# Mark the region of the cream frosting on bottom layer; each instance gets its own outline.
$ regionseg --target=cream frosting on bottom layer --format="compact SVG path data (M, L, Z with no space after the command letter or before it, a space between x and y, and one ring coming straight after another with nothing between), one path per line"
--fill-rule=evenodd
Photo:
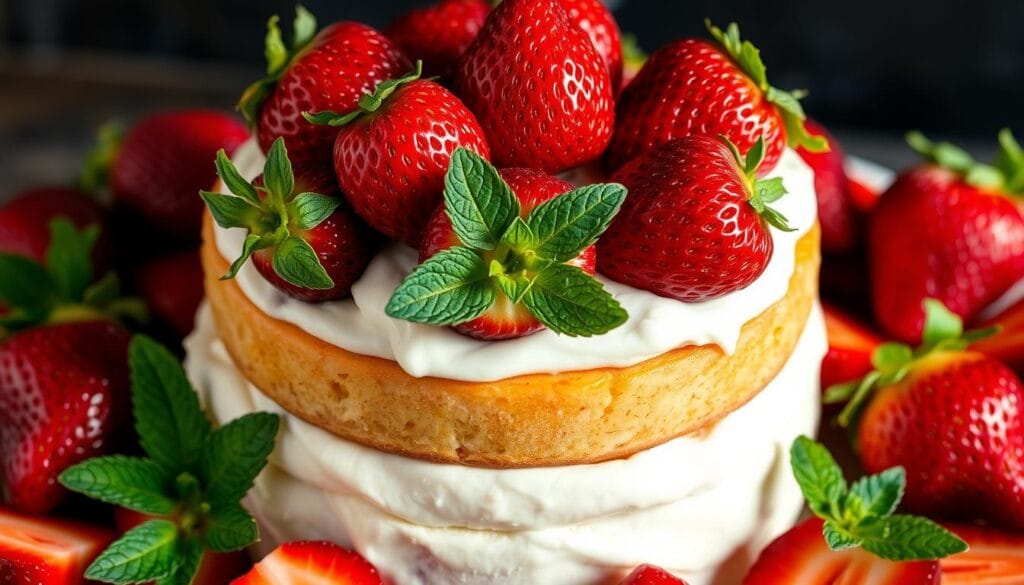
M482 584L486 583L592 585L614 582L638 564L661 565L694 585L735 585L760 549L793 523L804 502L789 472L788 448L795 436L815 432L819 416L819 367L827 346L820 308L816 306L798 345L782 371L756 398L703 433L674 440L622 460L589 465L509 470L484 469L427 462L380 452L336 437L287 413L243 378L219 342L208 310L201 311L196 331L188 341L188 372L213 418L220 423L257 410L281 412L283 425L277 448L246 501L262 527L261 552L293 539L327 539L358 550L396 585Z

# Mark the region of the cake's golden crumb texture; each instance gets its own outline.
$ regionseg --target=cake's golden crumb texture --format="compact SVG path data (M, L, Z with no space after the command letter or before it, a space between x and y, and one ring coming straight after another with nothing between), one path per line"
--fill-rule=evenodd
M258 309L233 281L219 281L229 266L214 245L212 223L206 216L202 256L206 277L206 290L220 336L240 370L257 387L291 413L340 437L385 451L428 460L498 468L580 464L620 458L680 436L701 431L750 400L777 374L795 347L816 298L819 261L819 231L817 226L800 240L796 249L796 265L787 296L744 326L735 354L725 355L716 345L679 348L633 366L551 374L535 374L482 383L410 376L393 361L352 353L323 341Z

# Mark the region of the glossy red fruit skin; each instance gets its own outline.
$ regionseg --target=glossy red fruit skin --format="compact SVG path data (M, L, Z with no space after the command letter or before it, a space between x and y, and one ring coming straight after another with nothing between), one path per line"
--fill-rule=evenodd
M861 379L874 369L871 360L872 353L884 342L879 336L851 316L825 303L824 313L829 344L829 349L822 363L821 380L822 390L834 385Z
M521 337L541 331L545 327L522 306L513 306L507 298L499 294L496 304L488 313L471 321L454 326L453 329L467 336L485 340L501 340ZM521 209L520 217L526 218L533 209L542 203L572 190L572 184L542 172L529 169L501 169L499 173L519 200ZM460 244L442 204L437 209L428 223L420 249L420 263L441 251ZM596 261L596 245L584 250L578 257L567 263L578 267L590 274L594 274Z
M608 69L585 33L571 21L557 0L506 0L493 11L477 38L461 59L455 74L457 93L476 115L488 138L495 164L500 167L525 167L556 173L594 160L601 156L610 141L614 122L613 93Z
M0 506L0 583L7 585L82 585L85 569L114 538L114 534L106 528L55 518L21 515Z
M54 186L36 188L19 193L0 207L0 253L17 254L42 263L50 243L50 222L57 217L67 217L79 230L94 224L101 228L100 238L94 249L93 258L97 272L101 272L110 266L110 239L107 229L107 217L103 208L82 191L74 188Z
M998 331L994 335L972 344L971 349L993 357L1012 368L1020 375L1024 375L1024 298L1006 310L983 323L980 327L999 327Z
M907 509L933 517L956 519L985 519L1014 530L1024 529L1024 410L1024 385L1006 366L981 354L940 352L924 358L901 383L880 390L863 412L858 433L861 460L867 473L877 473L892 466L903 465L907 473L907 486L903 504Z
M814 182L818 205L818 218L821 229L821 243L822 251L828 253L841 253L850 251L857 247L861 238L863 218L851 201L848 192L848 182L844 166L845 158L842 148L836 140L825 128L815 121L808 119L804 124L810 134L823 137L828 141L829 151L813 152L801 147L794 149L814 172Z
M284 138L293 165L331 169L331 150L337 131L334 127L313 125L302 118L303 113L329 111L347 113L355 108L360 97L374 89L379 82L407 73L413 66L392 41L371 27L355 22L338 22L320 31L281 77L272 93L260 109L256 133L261 148L265 153L279 136Z
M619 585L687 585L686 582L675 577L663 569L649 565L640 565L624 579Z
M767 225L748 203L749 192L732 155L726 145L716 137L694 136L670 142L632 161L613 176L613 181L625 185L629 193L621 210L598 243L598 270L616 281L686 302L699 302L719 297L750 285L764 271L773 252L773 241Z
M789 585L797 583L807 585L818 583L822 585L842 584L873 585L939 585L942 581L938 561L922 561L897 563L880 559L858 548L836 551L829 550L822 535L823 521L817 518L811 518L802 522L770 544L762 553L743 581L743 585Z
M946 525L946 528L968 542L969 550L944 558L939 561L942 572L942 585L1024 585L1024 536L1014 533L1002 532L989 527L965 525Z
M55 479L68 466L103 453L110 447L109 440L128 418L130 406L127 355L130 333L116 324L97 321L45 326L21 332L0 343L0 437L4 476L4 500L15 509L34 514L44 514L57 505L66 492Z
M189 249L154 260L139 268L135 275L136 288L153 314L166 323L181 337L187 336L193 330L195 314L204 296L203 279L203 272L198 249Z
M377 112L365 114L339 129L334 148L334 166L339 185L356 212L371 226L388 237L403 241L414 247L418 246L427 221L442 199L445 177L452 153L462 146L486 159L490 158L490 150L483 131L472 112L451 92L433 81L416 80L398 89Z
M765 155L757 175L764 176L774 168L786 145L786 133L782 117L776 106L767 101L764 94L718 45L706 40L684 39L670 44L653 53L638 74L623 91L616 107L615 134L606 156L609 169L617 169L632 159L672 139L693 135L726 136L745 154L762 136L765 141Z
M165 236L171 236L180 241L199 241L203 205L197 194L199 190L210 188L216 179L214 161L217 151L222 148L230 154L249 137L248 129L234 116L211 110L182 110L161 112L141 118L125 135L110 172L112 190L115 203L157 229Z
M935 166L923 165L903 173L882 197L869 220L868 243L873 299L877 321L891 335L907 342L919 341L924 321L923 300L934 297L966 321L970 321L1024 276L1024 204L997 193L984 191L967 184L954 172Z
M293 582L312 582L335 583L347 585L383 585L383 581L376 568L358 554L331 543L320 541L297 541L282 544L256 565L250 572L231 582L231 585L279 585L280 581L276 578L269 579L264 577L261 565L268 564L276 565L277 571L273 572L274 578L283 574L290 577ZM290 574L289 570L302 571L302 574Z
M600 0L558 0L569 15L570 20L577 24L587 35L608 68L613 90L616 94L621 86L623 76L623 60L621 32L612 14Z
M459 59L474 40L490 12L490 4L484 0L442 0L432 5L410 10L395 19L385 33L410 59L423 61L425 75L449 76L454 71Z

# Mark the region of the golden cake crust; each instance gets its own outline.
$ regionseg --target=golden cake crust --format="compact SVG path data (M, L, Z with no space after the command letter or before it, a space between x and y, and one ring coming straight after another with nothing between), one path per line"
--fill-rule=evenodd
M550 374L532 374L490 382L468 382L432 377L411 377L394 361L352 353L314 337L291 324L266 315L250 301L235 282L218 280L229 266L213 242L212 221L206 215L202 255L206 290L219 335L239 369L255 386L292 414L343 438L384 451L433 461L502 468L592 463L627 456L677 437L702 430L749 401L778 373L794 349L817 295L819 231L817 226L799 240L796 249L796 267L786 296L743 327L735 354L727 355L714 345L679 348L632 366Z

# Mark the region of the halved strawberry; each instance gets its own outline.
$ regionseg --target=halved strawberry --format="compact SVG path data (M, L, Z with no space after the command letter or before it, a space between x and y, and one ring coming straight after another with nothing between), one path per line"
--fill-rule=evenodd
M816 518L811 518L799 524L777 539L764 550L744 580L742 585L938 585L941 581L938 561L896 562L883 560L858 548L836 551L829 550L823 535L823 520Z
M971 548L967 551L942 559L940 563L943 585L1024 585L1024 535L1002 532L986 527L962 525L947 525L947 528L965 540Z
M105 529L53 518L23 516L0 506L0 584L78 585L82 583L85 568L114 539L114 534Z
M983 324L982 327L998 326L999 330L991 337L980 340L972 345L971 349L986 354L999 360L1014 369L1020 374L1024 374L1024 299L1012 306Z
M871 358L872 354L883 341L879 336L851 316L826 303L824 307L824 312L829 346L829 350L822 363L821 378L822 388L849 381L862 378L873 369Z
M383 581L376 569L361 556L329 542L300 541L282 544L261 561L247 574L231 582L231 585L316 585L328 583L342 585L382 585Z
M678 578L661 568L650 565L640 565L625 579L619 585L687 585L686 582Z

